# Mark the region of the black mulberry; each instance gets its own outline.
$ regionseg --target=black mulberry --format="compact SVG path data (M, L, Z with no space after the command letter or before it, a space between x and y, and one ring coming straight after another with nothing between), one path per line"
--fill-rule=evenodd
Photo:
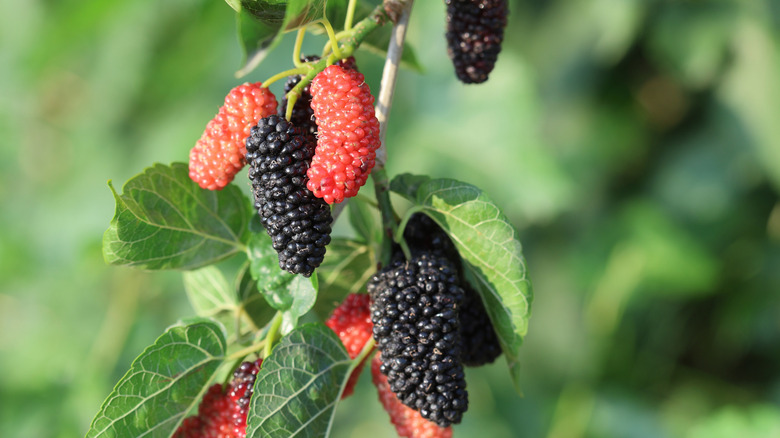
M261 119L251 130L251 134L247 139L247 161L250 166L249 174L256 207L262 223L272 239L273 246L279 255L279 264L282 269L309 277L315 268L322 262L330 237L332 217L329 206L322 200L315 197L306 187L306 172L315 150L315 140L277 114Z
M387 376L390 387L402 403L420 412L423 417L445 428L454 423L459 423L468 406L468 398L464 373L461 361L461 344L458 314L463 301L463 291L458 284L457 273L453 265L445 258L428 255L420 255L407 262L397 262L376 274L369 282L368 289L372 302L371 306L374 337L381 355L381 372Z
M460 284L464 291L464 301L460 314L462 360L465 366L478 366L493 362L502 352L500 344L490 319L487 314L479 294L460 276ZM459 273L463 272L458 251L444 230L439 227L430 217L422 213L415 213L409 220L404 230L404 239L407 243L413 256L428 252L444 257L453 262ZM403 257L401 252L396 250L396 260Z
M457 77L464 83L482 83L488 79L488 75L493 69L503 42L504 32L507 22L508 7L507 0L445 0L447 11L447 29L446 36L448 47L448 53L453 63Z

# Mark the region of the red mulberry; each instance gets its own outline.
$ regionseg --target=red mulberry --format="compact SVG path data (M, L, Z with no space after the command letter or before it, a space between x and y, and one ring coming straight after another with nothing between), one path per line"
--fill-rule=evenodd
M217 115L208 123L204 132L190 152L189 175L192 180L198 183L201 188L212 190L220 190L229 184L246 163L245 158L245 142L250 133L250 129L259 119L275 113L277 105L276 97L259 83L246 83L235 88L226 96L224 104L219 110Z
M332 64L315 77L311 85L312 100L311 104L318 127L318 138L315 156L307 173L309 180L307 187L319 198L323 198L328 204L339 203L345 199L356 195L359 189L366 181L375 162L376 150L379 146L379 124L373 107L374 99L361 73Z
M253 392L254 381L262 363L262 358L254 362L243 362L235 371L231 383L223 390L222 385L218 384L211 386L199 406L197 415L185 419L173 435L173 438L244 438L246 434L246 426L249 402Z
M481 83L486 81L496 62L503 41L508 12L507 0L444 0L447 7L447 28L446 37L448 45L448 53L453 63L457 77L464 83Z
M372 326L370 310L370 300L368 294L350 294L345 299L333 312L325 324L336 333L346 348L350 358L355 359L372 336ZM342 396L344 398L352 394L363 366L362 362L359 367L354 370L348 381Z

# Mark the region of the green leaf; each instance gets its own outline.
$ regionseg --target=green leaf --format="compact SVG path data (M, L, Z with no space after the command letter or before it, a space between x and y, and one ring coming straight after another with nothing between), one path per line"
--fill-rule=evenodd
M239 38L245 51L244 55L245 61L243 66L235 75L239 77L246 75L259 65L270 52L278 45L286 31L293 30L324 17L327 0L242 0L242 9L239 13L238 19Z
M122 194L118 195L109 181L109 187L114 195L116 206L115 214L103 239L103 254L107 263L119 265L135 266L150 269L195 269L228 257L244 249L242 238L245 233L249 216L249 204L237 186L230 185L219 191L203 190L189 178L187 163L174 163L170 166L157 164L132 178L124 185Z
M276 312L266 301L264 297L259 291L257 287L257 282L253 279L248 265L239 272L236 281L236 293L246 313L253 322L256 327L262 327L269 322Z
M261 21L257 19L245 9L241 8L236 14L236 18L238 37L242 52L243 57L241 69L237 75L241 77L256 67L265 57L272 47L270 47L280 30L280 26Z
M350 223L358 235L367 243L377 243L381 241L382 237L382 228L378 210L359 198L351 199L347 207Z
M336 407L351 364L351 360L336 334L323 324L306 324L293 331L283 338L264 362L256 380L248 418L247 438L259 438L327 437L330 432Z
M249 242L250 273L257 282L257 289L265 296L266 300L274 309L288 311L293 325L297 319L311 309L317 297L316 276L306 278L300 275L294 275L279 268L278 261L278 256L272 245L270 237L265 233L255 233Z
M319 297L315 306L315 310L318 315L325 317L341 302L346 295L364 290L367 281L376 270L376 258L374 250L364 243L344 238L334 238L328 246L324 260L318 269L320 286L319 291Z
M288 0L240 0L241 9L248 13L258 21L280 28L285 19L285 13L287 9Z
M234 289L230 286L221 271L216 266L208 266L197 270L184 272L183 275L184 284L186 293L191 304L199 316L209 317L225 311L233 312L237 305Z
M86 437L138 437L142 436L167 438L175 431L185 414L199 402L215 372L224 360L226 341L222 328L212 322L202 321L185 326L175 326L169 329L139 356L105 401L92 423Z
M402 175L391 182L391 188L417 205L407 213L407 217L419 210L428 215L446 231L456 246L463 260L467 279L479 292L498 335L514 380L517 386L519 348L527 331L532 299L532 287L527 275L520 241L514 228L493 201L478 188L472 185L449 179L430 179L408 175Z
M430 181L432 179L427 176L405 173L395 176L392 180L390 186L391 190L414 202L419 188L424 184Z

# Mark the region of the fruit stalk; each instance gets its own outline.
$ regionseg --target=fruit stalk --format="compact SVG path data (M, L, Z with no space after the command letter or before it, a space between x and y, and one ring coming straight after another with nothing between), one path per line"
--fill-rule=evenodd
M340 54L344 58L351 56L366 36L378 27L385 24L388 20L388 16L382 5L378 5L368 16L356 24L350 33L349 37L345 39L339 47ZM312 81L314 77L328 66L334 63L337 59L336 55L332 53L330 56L324 57L319 61L313 64L311 69L287 95L288 103L288 107L286 118L290 119L291 113L296 101L301 95L304 88Z

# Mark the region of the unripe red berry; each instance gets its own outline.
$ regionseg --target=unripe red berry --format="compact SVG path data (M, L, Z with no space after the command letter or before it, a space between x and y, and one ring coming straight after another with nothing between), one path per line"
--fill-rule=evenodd
M346 348L350 358L355 359L372 336L373 328L370 312L370 297L366 294L349 294L339 307L335 309L325 324L336 333ZM348 381L342 396L344 398L352 394L356 383L363 368L364 361L353 372Z
M245 157L246 153L245 142L251 128L260 119L276 112L277 102L275 96L259 83L246 83L232 89L226 97L224 104L213 119L208 123L202 135L190 152L189 175L192 180L198 183L201 188L212 190L220 190L229 184L246 163Z
M380 147L379 134L379 124L373 107L374 99L361 73L351 69L346 69L338 65L331 65L316 76L311 85L312 100L311 104L318 126L318 138L315 156L307 173L309 179L307 186L316 196L322 198L329 204L340 203L345 199L356 195L360 187L365 184L369 174L375 163L376 149Z

